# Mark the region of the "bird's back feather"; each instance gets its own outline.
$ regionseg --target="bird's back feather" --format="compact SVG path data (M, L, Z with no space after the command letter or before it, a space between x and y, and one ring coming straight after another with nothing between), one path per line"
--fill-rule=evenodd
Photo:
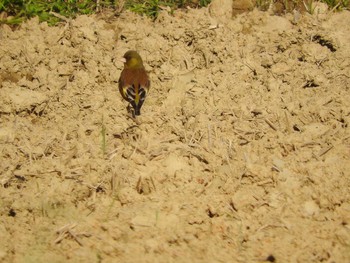
M150 86L150 82L147 73L144 68L138 68L134 69L128 68L124 68L121 74L119 81L119 90L123 98L131 104L135 110L135 115L140 115L140 110L145 99Z

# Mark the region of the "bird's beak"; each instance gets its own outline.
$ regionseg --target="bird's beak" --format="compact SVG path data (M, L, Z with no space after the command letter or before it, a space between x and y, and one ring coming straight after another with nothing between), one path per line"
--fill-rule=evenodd
M124 57L120 59L121 62L126 63L126 59Z

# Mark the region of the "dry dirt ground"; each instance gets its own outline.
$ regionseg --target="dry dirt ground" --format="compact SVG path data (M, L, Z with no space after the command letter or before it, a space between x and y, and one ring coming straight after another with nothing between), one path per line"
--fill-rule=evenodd
M255 10L227 20L224 15L217 18L205 8L198 10L177 11L172 16L164 10L155 21L126 12L117 17L83 16L52 28L34 18L14 31L4 24L0 28L0 262L304 262L350 262L350 22L350 12L330 13L273 15ZM117 82L123 65L120 59L129 48L140 51L150 75L152 86L139 118L135 121L128 114L117 89Z

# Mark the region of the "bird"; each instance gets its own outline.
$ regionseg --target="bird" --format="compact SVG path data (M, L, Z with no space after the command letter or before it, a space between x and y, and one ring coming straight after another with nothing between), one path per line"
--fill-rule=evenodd
M125 100L129 102L133 109L132 113L133 117L140 115L140 111L142 106L144 102L150 87L150 81L147 73L143 64L143 61L141 57L137 52L133 50L129 50L123 55L124 68L121 73L119 80L119 90L121 95Z

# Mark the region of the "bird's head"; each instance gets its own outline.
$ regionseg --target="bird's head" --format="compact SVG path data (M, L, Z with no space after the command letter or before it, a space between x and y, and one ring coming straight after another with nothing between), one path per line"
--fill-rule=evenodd
M140 68L144 68L142 59L141 56L135 51L132 50L128 51L124 54L123 59L124 64L125 68L135 69Z

